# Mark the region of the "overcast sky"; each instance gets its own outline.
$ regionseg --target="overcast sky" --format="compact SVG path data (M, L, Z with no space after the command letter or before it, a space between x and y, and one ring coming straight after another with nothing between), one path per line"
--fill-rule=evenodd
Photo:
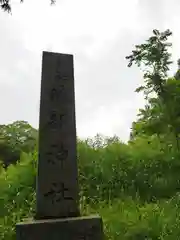
M163 31L169 28L173 31L173 59L175 62L172 68L172 72L176 70L176 62L180 54L180 30L179 26L180 18L180 4L179 0L69 0L57 0L57 4L53 6L48 5L50 0L24 0L24 4L19 4L19 1L14 0L12 6L12 15L0 11L0 107L1 111L0 120L0 124L6 124L18 120L23 120L27 121L34 127L38 128L41 72L41 59L43 50L64 53L70 53L74 55L75 75L76 113L77 135L82 138L87 137L91 137L99 133L109 136L117 135L124 141L128 140L131 124L135 120L139 109L144 104L142 95L133 92L142 82L142 75L140 71L137 67L127 68L127 60L125 60L125 56L130 54L135 44L140 44L151 35L153 29L156 28Z

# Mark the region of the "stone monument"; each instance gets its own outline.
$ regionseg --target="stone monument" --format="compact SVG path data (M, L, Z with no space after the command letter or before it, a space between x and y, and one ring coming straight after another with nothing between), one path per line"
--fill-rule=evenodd
M36 202L37 201L35 218L16 225L16 239L19 240L103 240L103 225L101 217L97 216L92 216L86 217L80 216L79 208L78 189L78 172L76 154L76 135L75 112L74 76L73 61L73 56L68 54L62 54L43 51L41 88L40 112L39 131L39 147L38 168L37 179Z

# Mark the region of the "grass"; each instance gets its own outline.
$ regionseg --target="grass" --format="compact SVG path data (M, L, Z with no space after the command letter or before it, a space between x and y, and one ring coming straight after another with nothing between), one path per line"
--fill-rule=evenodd
M78 146L79 179L80 189L80 207L82 215L89 215L97 212L103 218L104 228L106 239L111 240L121 239L124 240L140 240L148 239L154 240L158 239L163 240L175 240L180 239L180 196L179 192L180 174L180 168L179 155L175 153L162 152L159 150L157 142L149 146L146 141L142 140L131 145L126 145L118 142L110 143L106 147L98 146L94 147L90 146L85 142L79 141ZM11 165L6 171L0 166L0 240L15 240L15 224L25 218L29 218L33 216L35 211L35 179L37 167L37 150L33 153L29 154L23 154L19 162L15 166Z
M138 200L139 199L125 198L123 200L117 199L110 203L103 203L101 202L96 205L89 207L85 208L83 213L88 214L97 213L102 216L104 224L104 230L107 240L142 240L146 239L151 240L161 239L159 240L168 240L179 239L180 233L180 196L176 194L176 196L168 200L164 200L153 203L143 203Z

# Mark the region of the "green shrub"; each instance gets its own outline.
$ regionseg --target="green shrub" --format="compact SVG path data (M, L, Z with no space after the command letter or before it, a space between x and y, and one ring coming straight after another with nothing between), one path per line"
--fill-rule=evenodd
M16 166L10 165L7 169L2 171L0 175L0 239L5 240L15 239L15 224L23 218L27 216L31 216L33 213L35 197L34 190L36 170L36 160L35 162L36 157L32 155L22 154L19 162Z
M178 195L167 201L163 200L153 203L149 203L143 204L137 199L127 198L123 200L114 200L111 205L100 203L99 202L93 212L97 212L102 216L104 224L104 230L106 235L106 239L111 240L142 240L146 239L151 240L175 240L179 239L180 233L180 196Z
M116 140L103 145L99 142L92 145L85 141L78 141L78 158L79 174L80 196L80 206L82 214L88 214L94 211L99 212L103 217L107 239L176 239L179 235L179 218L178 216L180 203L179 196L172 197L179 192L180 171L179 154L175 152L162 152L156 141L149 144L147 139L141 139L126 145ZM37 162L37 152L30 154L22 154L19 162L15 165L10 165L6 170L0 166L0 239L5 240L10 240L15 239L15 224L24 218L33 216L35 207L35 189Z
M168 198L175 194L175 193L179 191L180 174L179 176L180 168L179 154L175 153L165 152L160 151L160 146L158 149L158 143L155 141L154 143L148 144L148 139L141 139L141 142L137 142L127 145L119 142L110 144L106 147L96 148L89 147L85 142L80 142L78 145L79 176L80 187L87 199L89 197L94 200L107 200L120 197L125 194L134 197L138 194L142 201L154 201L160 198Z

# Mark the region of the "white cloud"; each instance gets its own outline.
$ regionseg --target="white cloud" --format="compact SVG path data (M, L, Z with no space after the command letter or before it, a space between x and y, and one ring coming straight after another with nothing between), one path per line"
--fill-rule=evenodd
M13 13L15 18L19 25L23 26L24 29L23 38L25 46L30 50L37 51L41 50L49 44L54 51L62 51L60 50L76 52L79 47L83 49L85 54L91 57L100 56L101 50L103 51L111 46L111 41L119 35L119 33L123 34L123 30L128 31L129 29L132 31L136 29L137 23L137 0L131 1L132 0L123 1L115 0L111 1L107 0L80 0L74 1L70 0L65 1L61 6L60 2L57 6L49 7L49 1L39 1L31 0L31 2L25 2L21 7L17 4ZM42 7L43 11L40 10Z
M99 132L106 135L118 134L124 141L128 139L131 122L135 120L138 108L143 106L144 103L141 95L134 93L135 88L142 83L142 75L138 69L134 67L130 69L127 68L127 62L124 57L130 53L134 44L142 43L145 39L149 37L153 28L165 28L169 26L173 31L173 55L174 59L178 58L180 36L178 30L179 14L177 10L179 3L177 0L173 0L173 5L167 0L160 1L134 0L65 0L57 1L56 6L50 6L50 0L25 0L23 4L19 4L19 0L13 1L13 12L12 16L5 13L1 12L0 19L1 23L0 28L1 37L0 56L0 100L1 114L0 123L6 123L15 120L20 119L29 121L34 126L38 126L41 69L41 58L42 50L46 50L74 54L75 74L76 102L77 132L80 137L92 136ZM169 14L170 10L174 14ZM174 64L173 69L177 68Z

